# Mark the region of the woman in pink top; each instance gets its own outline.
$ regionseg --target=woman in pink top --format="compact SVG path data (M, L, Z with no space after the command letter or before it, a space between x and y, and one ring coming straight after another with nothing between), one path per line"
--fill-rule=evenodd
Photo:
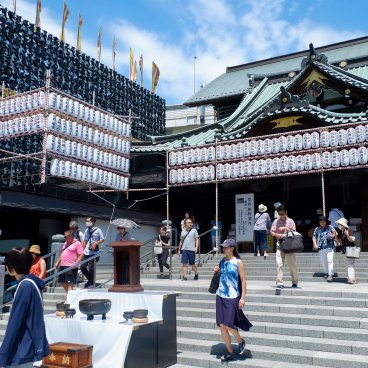
M283 277L283 266L286 260L288 264L292 280L292 287L295 288L298 286L298 274L296 266L296 260L295 253L285 253L281 251L279 245L285 235L289 231L296 231L295 222L286 215L286 210L284 206L277 207L279 218L275 219L271 227L270 234L277 239L276 263L277 267L277 278L276 280L277 288L284 288Z
M65 242L58 260L55 264L54 268L61 271L78 263L83 259L83 247L80 241L74 238L73 231L71 230L66 230L64 233ZM77 273L77 267L65 272L58 277L58 282L61 283L66 293L73 288L76 283Z

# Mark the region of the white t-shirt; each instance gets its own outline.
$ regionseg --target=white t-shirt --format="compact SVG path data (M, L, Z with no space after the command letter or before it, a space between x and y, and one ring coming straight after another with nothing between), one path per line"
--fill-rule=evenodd
M181 250L186 250L195 251L196 238L200 238L199 237L197 230L196 230L192 228L192 229L188 231L185 228L181 233L181 240L185 239L182 245Z

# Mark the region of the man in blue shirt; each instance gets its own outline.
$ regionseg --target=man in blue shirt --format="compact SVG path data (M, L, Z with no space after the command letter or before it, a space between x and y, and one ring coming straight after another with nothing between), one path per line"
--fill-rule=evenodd
M102 230L96 226L95 227L96 218L92 216L86 217L86 223L87 229L85 230L84 237L83 245L84 249L84 260L88 259L97 254L99 250L99 246L104 243L104 236ZM84 263L81 267L82 274L87 278L87 283L85 284L85 288L90 288L94 287L95 281L94 276L95 258L89 262Z

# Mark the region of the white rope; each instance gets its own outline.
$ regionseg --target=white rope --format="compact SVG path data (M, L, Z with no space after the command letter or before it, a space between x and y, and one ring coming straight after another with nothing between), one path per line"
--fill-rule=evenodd
M139 202L145 201L159 197L167 194L167 190L165 193L162 193L158 195L151 197L143 199L138 200L134 200L134 203L130 206L127 208L129 209L136 205Z

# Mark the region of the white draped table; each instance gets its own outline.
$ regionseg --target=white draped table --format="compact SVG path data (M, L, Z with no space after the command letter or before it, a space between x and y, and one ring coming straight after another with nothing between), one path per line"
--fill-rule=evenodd
M130 322L120 324L123 320L123 311L132 311L136 309L148 309L149 324L156 323L162 320L162 308L164 293L153 292L119 293L108 292L103 289L101 290L76 290L68 293L67 301L70 305L70 308L76 308L76 314L73 319L61 318L55 316L54 314L45 316L46 333L49 343L62 342L78 343L88 345L93 345L93 368L123 368L133 329L143 325ZM102 320L102 316L97 314L92 321L87 321L87 316L83 314L79 311L79 301L85 299L111 299L111 310L106 316L106 320Z

